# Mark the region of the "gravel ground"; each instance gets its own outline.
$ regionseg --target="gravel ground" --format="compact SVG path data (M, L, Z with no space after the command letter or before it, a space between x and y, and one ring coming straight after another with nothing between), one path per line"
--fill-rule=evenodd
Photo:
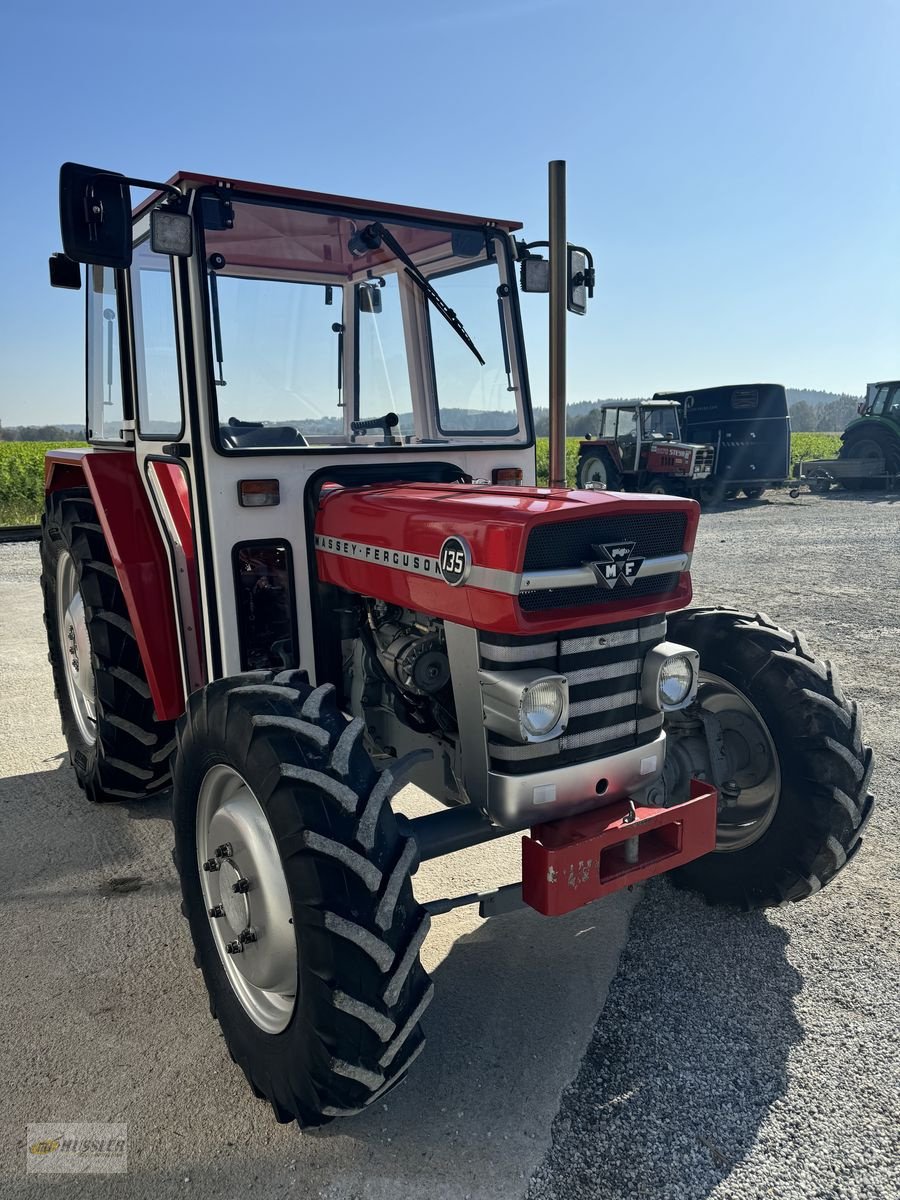
M383 1112L311 1138L275 1125L230 1068L189 962L167 862L169 835L164 806L86 808L63 761L40 631L34 546L0 546L3 690L0 696L0 797L4 830L0 902L7 926L6 973L18 983L4 1006L9 1030L0 1067L5 1083L3 1195L153 1196L387 1198L523 1196L533 1200L898 1200L900 1193L900 1076L896 1046L899 989L897 816L898 505L887 499L835 496L732 504L703 517L695 562L696 601L744 606L805 630L812 646L835 661L846 687L860 702L878 762L875 784L879 802L861 853L831 886L804 904L760 914L723 913L657 880L643 891L605 1008L603 998L634 897L626 894L574 916L567 926L525 914L482 924L451 914L431 950L438 989L419 1070ZM23 1180L21 1139L24 1120L79 1119L130 1121L130 1172L124 1180ZM469 890L485 866L480 849L447 861L447 876L421 880L429 893ZM159 873L158 882L115 900L97 898L110 876ZM541 1161L560 1090L572 1075Z
M897 575L900 499L834 496L733 504L703 517L695 560L695 603L745 607L806 631L811 646L836 664L845 687L861 704L867 738L875 748L878 804L859 855L828 889L803 904L748 915L711 908L660 879L648 886L633 918L616 980L578 1075L563 1097L550 1150L531 1182L527 1200L844 1200L896 1200L900 1195L900 1069L896 1035L900 1022L900 895L897 845L900 706L897 683L900 606Z

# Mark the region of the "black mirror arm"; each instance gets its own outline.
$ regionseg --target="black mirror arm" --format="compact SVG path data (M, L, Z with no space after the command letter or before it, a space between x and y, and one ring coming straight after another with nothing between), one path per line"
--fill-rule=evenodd
M95 178L106 178L115 179L125 185L137 187L152 191L158 191L180 200L185 196L181 189L171 184L131 177L122 176L114 172L99 171L95 173Z
M587 291L588 298L592 299L594 295L595 277L594 259L591 253L586 247L571 245L570 243L569 249L582 253L585 257L588 265L583 272L579 272L572 281L575 286L584 285Z

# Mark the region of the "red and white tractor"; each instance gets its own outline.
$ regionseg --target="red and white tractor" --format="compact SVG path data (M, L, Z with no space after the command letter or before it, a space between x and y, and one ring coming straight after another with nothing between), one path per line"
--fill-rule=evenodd
M580 441L576 484L581 488L595 487L655 494L680 494L700 499L703 488L714 470L715 446L711 444L693 444L682 439L679 417L680 406L676 401L652 399L607 402L600 406L600 426L596 437Z
M49 654L73 769L90 800L136 803L172 789L176 864L194 951L231 1056L280 1120L313 1126L363 1110L398 1082L425 1044L420 1023L433 993L419 956L433 913L478 900L485 916L521 903L553 916L662 872L713 901L751 908L804 899L829 881L855 851L870 810L871 753L862 742L857 709L802 639L757 614L687 608L698 509L693 500L564 489L565 310L582 311L592 282L586 254L566 247L563 164L550 164L551 488L536 488L532 413L518 296L517 259L533 262L516 223L188 174L161 185L67 163L60 190L64 253L51 258L52 283L79 288L86 263L88 450L48 453L42 556ZM524 830L522 884L420 905L412 881L421 861ZM410 780L441 804L414 820L395 813L391 797ZM133 211L130 186L154 189Z

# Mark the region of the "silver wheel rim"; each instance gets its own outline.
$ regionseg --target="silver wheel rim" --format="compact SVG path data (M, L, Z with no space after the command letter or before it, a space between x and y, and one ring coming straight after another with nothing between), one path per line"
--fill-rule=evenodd
M57 613L57 626L70 705L81 737L89 746L96 742L96 690L86 618L75 561L69 551L63 549L58 560L56 579Z
M250 787L238 772L223 763L210 768L201 783L196 820L196 846L202 893L213 938L229 983L248 1016L266 1033L280 1033L288 1024L295 1009L298 971L298 959L289 893L279 852L267 818ZM204 864L215 863L215 869L204 869Z
M605 486L607 485L607 474L603 462L600 458L592 457L586 459L584 465L582 472L582 477L585 484L592 483L599 483Z
M718 812L716 852L731 852L745 849L762 837L771 824L779 803L781 783L780 763L772 737L759 712L744 694L722 678L701 670L697 701L705 710L715 714L721 726L729 765L730 779L740 790L734 801L726 796Z

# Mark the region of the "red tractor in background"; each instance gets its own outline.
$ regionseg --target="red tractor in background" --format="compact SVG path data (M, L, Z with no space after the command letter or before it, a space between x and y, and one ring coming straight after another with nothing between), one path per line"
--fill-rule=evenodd
M425 1044L420 1022L434 991L418 957L433 914L479 899L483 916L523 903L552 916L664 871L714 902L754 908L807 898L832 878L857 849L871 809L872 752L862 742L858 710L804 640L756 614L689 608L697 506L689 499L564 490L565 311L583 311L591 285L586 255L566 248L563 164L553 163L550 188L551 488L535 488L534 433L515 265L530 258L517 223L183 173L163 185L67 163L59 181L64 253L51 258L51 282L78 289L86 263L88 450L49 452L42 548L45 619L62 723L76 777L90 800L136 803L172 790L175 862L194 951L231 1056L280 1120L313 1126L363 1110L400 1081ZM412 881L421 861L524 830L522 883L421 906ZM436 799L436 812L410 820L394 812L392 795L409 780ZM132 210L130 186L153 190Z
M623 490L652 494L678 494L699 497L701 489L713 472L715 452L713 444L697 445L682 441L679 420L679 405L673 401L655 399L647 401L633 400L607 403L600 406L600 427L596 438L581 441L576 480L578 488L598 487L616 491Z

